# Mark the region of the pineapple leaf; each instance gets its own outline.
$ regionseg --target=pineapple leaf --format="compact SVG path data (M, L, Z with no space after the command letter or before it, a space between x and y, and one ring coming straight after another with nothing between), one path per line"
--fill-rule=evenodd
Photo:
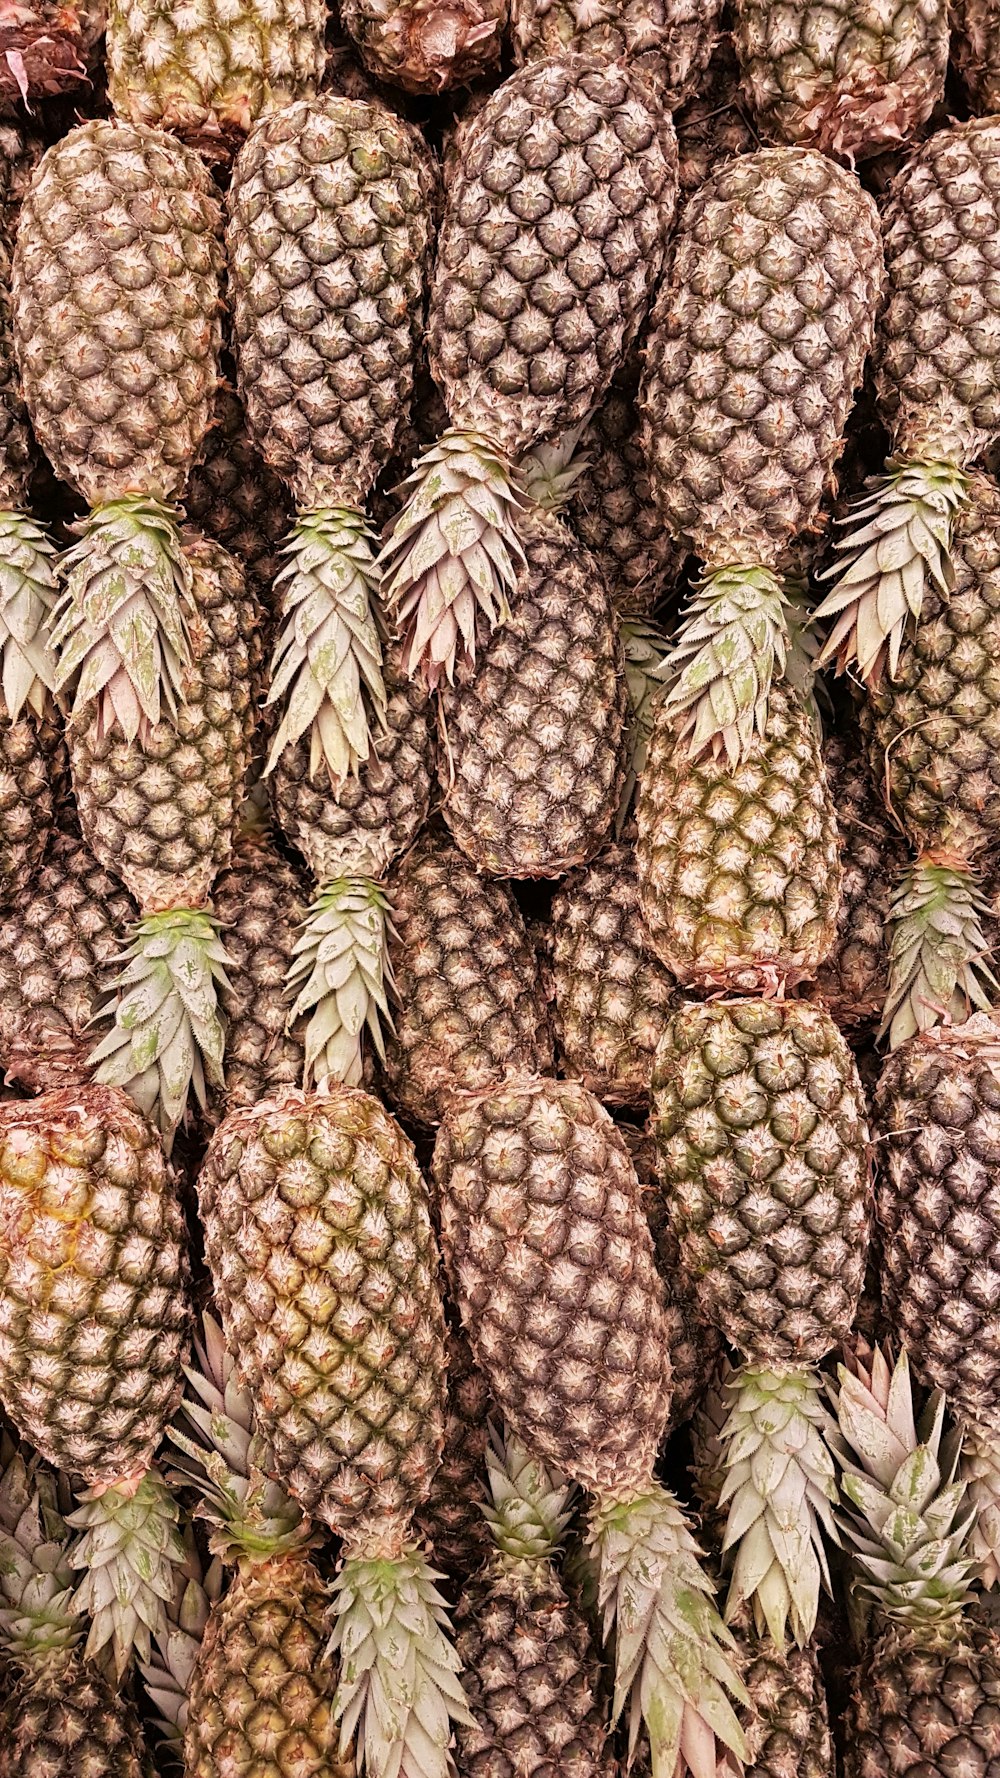
M393 1029L387 994L394 988L388 953L388 940L393 931L388 902L382 890L365 878L344 877L327 882L310 908L295 946L287 978L289 994L296 997L289 1013L289 1026L303 1013L311 1014L306 1030L305 1084L314 1083L320 1090L330 1081L359 1085L363 1074L362 1038L366 1029L380 1058L384 1058L382 1023Z
M789 596L776 575L762 566L731 565L705 575L696 587L668 657L669 682L664 702L692 759L707 751L718 757L724 753L732 770L747 756L755 737L765 735L772 677L784 675L789 645Z

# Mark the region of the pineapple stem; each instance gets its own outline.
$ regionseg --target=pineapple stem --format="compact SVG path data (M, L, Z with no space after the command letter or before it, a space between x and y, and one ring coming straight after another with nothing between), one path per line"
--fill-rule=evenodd
M449 1778L450 1722L474 1726L458 1676L460 1664L453 1648L446 1606L434 1583L439 1578L418 1546L408 1545L393 1557L346 1556L334 1585L334 1625L329 1650L340 1658L340 1675L333 1709L341 1727L341 1755L346 1757L356 1736L358 1773L383 1778Z
M114 1009L115 1025L90 1054L96 1082L124 1089L160 1130L169 1154L177 1127L187 1113L191 1092L201 1108L206 1105L206 1080L220 1088L223 1083L224 1024L218 1001L218 988L228 986L225 972L229 959L219 936L218 922L203 909L172 909L148 915L138 922L129 949L119 961L125 966L108 1000L95 1017L100 1021Z
M300 513L284 550L287 560L273 583L282 590L283 622L272 660L272 679L267 704L281 703L282 714L265 769L270 773L284 749L308 732L310 739L310 774L314 779L324 767L334 785L355 775L369 756L372 726L385 730L387 696L382 674L382 653L375 600L379 584L373 535L362 512L336 506Z
M673 1778L689 1770L695 1778L716 1778L724 1749L741 1761L747 1759L747 1743L730 1699L747 1706L749 1699L729 1656L736 1643L715 1610L712 1583L699 1564L701 1553L676 1500L652 1482L643 1494L628 1499L602 1498L591 1512L587 1540L590 1558L597 1571L597 1598L606 1640L613 1637L615 1666L613 1722L617 1722L629 1703L629 1761L633 1757L643 1723L649 1738L654 1778Z
M74 1595L75 1608L92 1619L85 1655L92 1659L110 1643L116 1674L121 1678L135 1653L141 1661L150 1661L152 1637L162 1638L168 1629L165 1608L174 1591L174 1569L184 1565L187 1556L178 1530L179 1510L159 1472L153 1467L138 1481L91 1489L79 1495L80 1505L67 1522L81 1533L70 1553L71 1566L84 1572Z
M384 1060L383 1022L393 1028L387 995L393 988L387 941L392 930L389 903L383 891L367 877L343 877L327 881L310 908L295 946L286 981L290 995L296 996L289 1015L289 1025L303 1013L311 1013L305 1036L304 1084L323 1090L331 1082L360 1085L363 1077L363 1036L366 1028L380 1058Z
M990 953L981 921L991 912L972 869L962 855L942 849L922 855L907 869L892 901L889 930L890 976L879 1039L888 1035L890 1049L944 1022L962 1023L974 1007L988 1013L993 1005L991 990L1000 991L1000 986L985 960Z

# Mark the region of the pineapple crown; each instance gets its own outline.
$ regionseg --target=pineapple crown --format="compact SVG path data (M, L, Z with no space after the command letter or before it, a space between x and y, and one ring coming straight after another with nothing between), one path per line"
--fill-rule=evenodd
M755 738L766 735L769 697L773 677L785 675L790 645L790 601L788 592L775 571L760 565L731 564L706 573L697 584L671 647L666 705L692 760L707 752L725 757L733 770L748 756Z
M154 1642L149 1660L140 1663L140 1671L156 1715L155 1724L166 1748L183 1769L183 1741L187 1718L191 1679L212 1605L220 1598L222 1589L222 1563L217 1557L203 1570L191 1524L186 1522L182 1532L186 1560L175 1569L173 1595L166 1604L164 1625Z
M309 1012L306 1030L304 1084L323 1090L330 1081L355 1086L363 1084L363 1040L366 1029L381 1060L385 1057L382 1024L394 1028L387 996L394 988L388 950L389 937L394 935L387 898L378 886L364 877L340 877L327 882L309 909L295 944L286 979L289 996L293 1000L288 1023Z
M508 1427L502 1431L490 1422L490 1440L485 1455L492 1501L482 1508L494 1541L503 1556L514 1562L530 1565L550 1559L558 1548L572 1516L573 1484L529 1454Z
M580 442L588 421L584 421L555 438L538 443L520 460L519 469L523 484L530 499L551 514L559 514L571 498L577 482L591 465L591 453L585 448L580 448Z
M16 512L0 511L0 687L8 716L14 722L26 705L41 716L56 688L57 662L49 637L49 627L57 595L57 585L53 563L55 547L33 520Z
M60 1507L58 1477L36 1455L28 1459L6 1437L0 1444L0 1643L10 1655L36 1670L60 1666L75 1652L86 1625L74 1597L74 1578L69 1556L70 1534Z
M930 1634L952 1635L969 1596L969 1580L976 1564L968 1546L975 1515L958 1472L961 1441L956 1429L946 1429L946 1402L941 1391L931 1391L918 1417L906 1351L893 1364L890 1354L860 1343L838 1368L838 1383L828 1387L838 1426L830 1439L842 1472L841 1493L845 1508L838 1521L861 1571L861 1589L892 1622Z
M893 896L889 926L889 985L878 1038L888 1035L890 1049L943 1023L962 1023L973 1006L986 1015L993 1005L991 991L1000 988L986 960L990 950L981 924L991 910L964 856L940 850L924 854L908 868Z
M273 1463L269 1444L254 1429L250 1399L238 1384L235 1364L226 1347L221 1327L207 1312L202 1317L202 1340L195 1342L196 1365L184 1368L186 1384L179 1422L168 1429L168 1436L180 1453L168 1478L174 1485L192 1489L198 1498L196 1514L209 1524L209 1549L224 1560L257 1562L311 1546L317 1540L299 1508L270 1475Z

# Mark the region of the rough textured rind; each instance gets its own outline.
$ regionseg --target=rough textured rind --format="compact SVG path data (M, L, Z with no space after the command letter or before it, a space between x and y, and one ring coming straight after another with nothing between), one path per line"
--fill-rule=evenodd
M502 877L557 877L595 854L614 820L624 768L623 744L627 697L617 619L608 594L592 561L562 523L539 509L528 510L520 527L528 561L511 598L511 616L491 634L480 618L474 664L466 660L457 666L454 684L442 686L439 767L444 816L456 842L482 873Z
M888 300L881 318L873 361L876 395L898 451L908 458L941 458L960 465L973 463L1000 430L1000 119L981 119L939 130L912 156L897 179L883 217Z
M247 840L240 843L229 866L218 876L211 902L221 927L227 957L226 984L220 987L219 1000L226 1021L224 1109L251 1106L284 1086L301 1085L305 1046L301 1020L287 1028L292 998L286 986L286 976L307 909L307 897L297 872L270 844Z
M0 899L8 899L38 870L68 782L68 761L63 726L55 711L40 717L26 707L15 722L10 721L0 694Z
M322 767L316 780L309 778L309 748L299 742L283 750L270 781L274 812L287 838L302 854L319 884L341 875L383 876L393 860L413 841L426 820L430 807L434 754L432 713L426 689L400 675L398 651L391 646L386 652L385 679L389 695L385 733L375 736L372 751L357 778L344 779L335 788Z
M32 437L14 354L10 295L11 263L5 237L0 233L0 508L21 508L25 503L37 456Z
M214 543L188 537L185 550L193 571L193 596L197 614L191 625L192 662L183 675L184 698L175 713L152 725L144 742L128 742L119 730L101 735L91 706L84 721L70 728L70 757L81 828L97 860L124 881L145 914L171 907L201 908L206 904L215 876L230 855L252 755L261 654L260 611L235 560Z
M672 128L649 98L641 78L618 63L602 67L586 57L566 56L527 66L505 81L474 120L465 141L462 163L450 186L438 248L429 319L429 360L454 426L485 430L516 460L536 440L584 420L600 401L635 340L660 272L676 193L676 148Z
M950 0L950 58L960 76L972 109L983 116L1000 112L1000 8L996 0Z
M410 1142L378 1102L361 1090L338 1086L324 1096L289 1090L230 1115L215 1134L199 1175L198 1192L208 1260L229 1349L236 1355L240 1381L253 1400L259 1427L273 1446L279 1478L305 1511L372 1554L398 1552L414 1509L426 1498L444 1438L445 1328L427 1194Z
M610 4L594 6L583 0L511 0L512 37L518 61L528 62L573 51L608 63L625 58L646 78L665 110L673 111L695 91L711 54L720 25L723 0L611 0Z
M430 1547L432 1565L443 1570L452 1583L451 1598L460 1596L460 1590L485 1559L491 1542L482 1509L487 1499L485 1455L488 1439L488 1419L493 1410L488 1383L475 1363L465 1333L449 1320L447 1331L447 1404L444 1447L428 1496L415 1515L416 1530Z
M211 182L199 157L167 134L96 120L73 130L46 152L22 207L13 269L14 329L24 394L35 432L58 473L93 506L133 490L167 502L179 494L210 422L221 346L221 216Z
M653 1125L660 1156L660 1172L688 1273L699 1281L699 1309L749 1361L765 1365L817 1363L851 1331L864 1278L871 1210L865 1098L851 1053L829 1015L817 1008L774 1000L718 1002L688 1007L676 1015L659 1050L653 1077Z
M919 1633L890 1628L879 1638L856 1678L855 1694L845 1722L845 1778L866 1778L898 1769L900 1749L905 1771L931 1774L956 1772L963 1766L985 1778L993 1778L1000 1765L1000 1643L994 1630L980 1632L964 1627L958 1635L952 1634L945 1647L922 1646Z
M553 1021L563 1073L578 1079L608 1105L647 1105L654 1055L677 1000L676 983L646 945L645 927L640 908L635 848L627 843L612 846L591 864L567 876L553 900L549 933L553 987Z
M362 502L393 451L398 429L409 402L423 311L424 264L431 232L429 153L414 129L381 105L328 95L270 114L253 132L234 166L227 241L239 387L251 436L264 459L290 487L298 509Z
M949 0L823 0L822 5L789 6L786 0L735 0L734 37L742 67L743 85L760 129L772 140L809 146L850 160L863 159L886 146L907 139L929 117L936 101L943 96L949 45Z
M872 1107L878 1128L876 1206L882 1237L882 1288L888 1324L905 1345L923 1382L946 1390L956 1409L975 1423L1000 1433L1000 1207L995 1193L1000 1144L1000 1030L978 1037L973 1024L938 1029L911 1040L886 1058Z
M681 219L670 270L651 321L640 401L643 422L639 437L666 523L712 568L743 560L779 568L787 545L814 522L825 494L873 333L883 273L876 207L854 176L815 151L779 147L743 155L720 166L688 202Z
M680 197L683 202L714 172L717 165L733 155L751 152L760 145L743 104L739 88L739 67L732 44L731 34L727 30L721 36L695 93L674 116L678 144Z
M626 1497L647 1483L670 1409L669 1339L664 1297L636 1176L624 1142L604 1108L577 1083L524 1079L454 1107L442 1122L434 1154L442 1243L452 1286L474 1354L509 1425L526 1446L590 1490Z
M683 550L664 528L637 437L639 419L635 403L637 384L634 375L624 375L581 435L579 452L590 460L573 485L565 516L593 557L617 609L630 615L647 614L673 590L685 558Z
M118 879L97 862L87 846L72 833L57 834L36 877L22 885L0 925L0 1068L32 1093L83 1083L89 1078L89 1058L98 1036L92 1022L115 984L137 907Z
M116 1089L88 1085L0 1106L0 1315L0 1399L14 1423L48 1461L95 1484L128 1478L145 1471L180 1398L188 1326L186 1241L180 1202L158 1138L130 1100Z
M389 1092L403 1115L436 1124L455 1092L482 1090L512 1071L549 1072L552 1066L552 1042L537 961L516 902L505 885L482 880L447 837L433 833L420 840L391 878L388 888L393 930L388 949L393 982L393 1032L387 1032L385 1074Z
M242 561L249 587L266 606L272 604L272 583L280 565L279 548L288 530L292 515L282 480L264 463L249 438L242 406L234 389L223 383L217 392L213 426L207 436L184 493L184 508L191 523Z
M113 1689L99 1669L71 1658L58 1664L55 1673L17 1683L13 1666L5 1676L11 1692L0 1709L0 1778L92 1778L144 1778L146 1771L142 1728L132 1705Z
M410 93L436 94L467 85L492 72L500 60L507 9L506 0L344 0L340 8L341 21L355 43L363 63L372 75Z
M661 703L656 712L637 803L639 893L649 946L681 983L701 988L722 986L753 994L811 978L833 947L838 912L840 873L838 833L813 715L788 688L774 683L771 689L767 735L752 742L746 761L734 769L711 756L692 762L677 737L672 713Z

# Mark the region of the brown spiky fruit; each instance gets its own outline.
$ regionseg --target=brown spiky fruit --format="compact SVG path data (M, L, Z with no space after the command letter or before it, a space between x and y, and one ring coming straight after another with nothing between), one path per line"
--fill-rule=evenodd
M723 31L696 92L676 114L674 119L678 143L680 195L685 200L709 177L719 163L734 155L750 152L760 144L740 93L740 71L730 31Z
M683 564L684 551L664 528L638 441L639 418L635 403L637 380L625 374L581 433L579 448L583 465L571 491L565 516L592 555L619 612L631 615L649 613L672 592Z
M20 890L0 924L0 1061L6 1074L33 1093L86 1082L95 1038L95 1018L105 1009L120 969L122 954L137 911L132 897L74 833L56 835L36 876Z
M500 59L507 16L507 0L341 0L340 19L353 40L366 70L378 80L413 94L438 94L468 85L494 71Z
M460 1587L479 1569L488 1552L489 1538L483 1511L487 1496L485 1454L489 1438L488 1420L493 1407L486 1379L476 1364L461 1325L449 1323L447 1331L447 1395L444 1447L427 1499L416 1511L414 1524L430 1548L434 1566L441 1569L453 1584L452 1597L460 1596Z
M520 62L575 52L605 63L626 59L639 69L666 110L673 111L696 90L718 35L723 0L609 0L608 4L594 7L585 0L511 0L511 21L515 50Z
M426 1124L436 1124L454 1093L480 1089L516 1070L548 1072L553 1062L547 1007L535 956L516 902L506 885L483 880L445 833L433 829L421 837L393 874L387 886L393 921L389 952L395 1006L392 1031L386 1037L385 1076L390 1095L405 1116Z
M655 1051L677 1001L675 981L648 947L641 912L634 846L627 840L607 849L591 864L569 874L553 899L548 937L553 988L553 1022L563 1073L579 1079L607 1105L643 1107L647 1105Z
M950 0L951 37L950 42L951 60L960 76L972 109L980 115L993 115L1000 109L1000 10L996 0Z
M288 496L280 478L266 465L250 440L239 395L227 382L217 392L213 426L206 437L199 460L192 471L184 496L185 511L193 524L243 562L248 585L269 611L275 607L273 584L280 565L280 545L288 530L291 514Z

